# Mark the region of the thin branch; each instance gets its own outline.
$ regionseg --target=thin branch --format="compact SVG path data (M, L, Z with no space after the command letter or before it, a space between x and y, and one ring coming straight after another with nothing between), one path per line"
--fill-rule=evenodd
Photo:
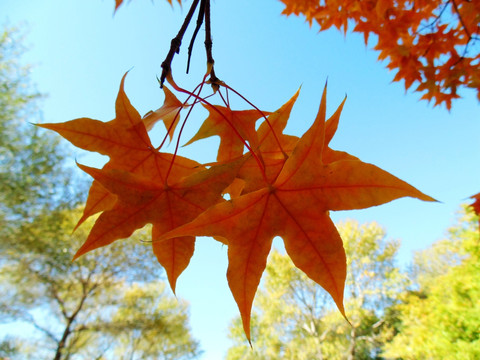
M193 16L194 13L199 2L199 0L194 0L180 29L176 37L171 40L171 46L169 51L165 59L161 65L162 69L162 73L160 79L160 87L163 87L163 84L166 78L171 71L171 65L174 55L179 53L183 37Z
M66 323L64 331L60 340L57 344L58 344L54 360L60 360L63 352L66 347L67 338L69 337L72 332L71 327L77 315L79 314L88 295L85 286L83 286L83 293L79 303L77 307L70 317L67 318L67 323Z
M470 42L471 38L472 38L471 34L463 20L463 19L460 13L457 5L455 1L456 0L450 0L455 11L462 26L465 32L468 37L468 42L466 43Z
M210 0L206 0L205 9L205 44L207 59L207 65L210 71L210 76L209 83L213 85L219 85L220 81L215 75L214 66L214 61L212 53L212 46L213 44L211 31Z
M210 5L210 0L206 0L205 7L205 45L207 57L207 63L212 65L214 64L214 60L212 54L212 45L213 45L211 33L211 26Z
M53 341L53 342L58 343L58 340L54 334L46 328L45 328L36 322L36 321L32 315L27 313L25 317L25 321L26 320L33 326L38 330L42 332L49 338Z
M66 311L65 302L61 298L58 293L56 287L54 283L51 283L50 286L50 292L53 298L55 299L59 306L61 312L64 317L64 318L68 318L67 309Z
M428 28L430 28L431 32L434 32L434 25L441 20L441 18L443 14L448 7L451 1L452 0L448 0L438 14L439 15L435 15L435 19L431 22L422 26L422 28L416 31L415 32L414 34L420 35L422 31Z
M196 27L192 36L188 49L188 56L186 73L188 74L189 72L190 62L194 44L197 35L203 23L204 18L205 14L205 10L206 0L201 0L199 11L199 13L197 19Z

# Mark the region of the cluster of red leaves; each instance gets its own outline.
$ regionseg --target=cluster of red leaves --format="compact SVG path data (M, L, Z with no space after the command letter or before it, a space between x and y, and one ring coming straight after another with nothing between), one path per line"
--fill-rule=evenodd
M452 100L459 97L456 89L463 87L474 88L480 101L480 52L475 43L480 40L480 1L460 0L435 1L431 0L416 1L404 0L371 0L367 1L347 0L331 0L327 1L311 0L281 0L285 5L284 14L305 15L310 25L315 20L323 31L333 26L346 33L349 23L355 23L353 31L363 33L366 45L371 35L376 36L377 42L374 49L379 51L379 59L388 61L387 69L397 71L393 81L404 80L406 90L415 83L419 85L414 90L423 93L422 99L433 100L435 105L444 103L449 110Z
M250 339L250 310L274 237L279 236L283 238L287 252L297 267L329 292L344 315L343 295L346 272L346 260L341 238L329 216L329 210L361 209L382 204L400 197L409 196L428 201L434 200L392 175L347 153L330 149L329 144L336 131L344 101L330 118L326 119L326 90L323 94L318 115L309 130L300 138L283 133L298 92L277 111L270 113L254 108L250 110L231 110L227 95L234 90L223 83L217 93L224 105L214 105L200 95L205 81L192 93L172 84L178 92L189 94L184 103L165 87L165 101L161 108L142 117L131 104L124 91L124 76L116 102L116 118L108 122L82 118L62 123L40 125L57 132L78 147L108 156L111 160L101 169L78 165L94 178L83 215L79 223L96 213L101 212L84 244L76 253L76 257L130 235L148 223L152 224L152 248L159 262L166 270L171 287L174 291L177 278L187 266L193 254L196 236L210 236L228 246L228 282L241 314L246 334ZM220 136L216 163L203 164L179 155L162 152L152 145L148 132L156 122L162 121L168 130L164 140L172 136L181 113L188 112L178 132L179 137L194 107L200 102L210 113L189 143L211 136Z
M478 193L474 195L470 197L470 198L474 200L474 201L470 206L473 210L476 215L480 217L480 197L480 193ZM480 218L479 219L479 231L480 229Z

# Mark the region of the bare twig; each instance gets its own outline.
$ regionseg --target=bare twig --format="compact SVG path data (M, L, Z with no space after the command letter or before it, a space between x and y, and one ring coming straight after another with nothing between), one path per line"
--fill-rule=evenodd
M210 77L209 82L214 86L218 86L220 80L216 76L214 70L214 61L212 53L212 44L213 46L211 31L210 3L210 0L206 0L205 7L205 33L206 31L205 39L205 44L207 59L207 65L210 70Z
M191 56L193 48L194 43L199 30L203 22L205 15L205 4L206 0L201 0L199 11L199 13L197 19L196 27L192 36L188 49L188 56L186 73L188 74L190 65Z
M171 71L171 65L174 55L179 53L183 37L193 16L194 13L199 2L199 0L194 0L184 21L176 37L172 39L170 49L165 59L161 65L162 69L162 73L160 79L160 87L163 87L163 84L166 78Z

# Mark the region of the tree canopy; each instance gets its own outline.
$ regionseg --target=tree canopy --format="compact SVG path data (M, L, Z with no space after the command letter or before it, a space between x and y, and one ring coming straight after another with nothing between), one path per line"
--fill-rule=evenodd
M41 95L34 90L34 86L29 82L29 74L30 68L21 64L20 59L22 52L22 33L16 28L5 28L0 34L0 144L0 223L3 228L8 227L11 221L20 220L33 216L44 207L55 206L61 201L73 200L66 185L70 180L67 170L61 166L63 158L68 152L60 146L57 138L46 132L31 125L31 123L40 120L38 104ZM62 189L68 193L61 193ZM59 187L55 188L58 183Z
M417 359L475 359L480 357L480 306L478 300L480 293L480 269L479 265L480 245L477 227L478 218L471 211L464 214L457 225L450 229L448 238L434 244L429 248L416 254L413 264L413 272L414 286L411 291L404 292L401 297L401 303L393 307L398 318L393 339L385 344L385 354L386 358Z
M166 293L165 284L161 281L162 269L155 265L148 244L141 244L139 236L124 243L122 247L116 246L89 254L72 262L74 251L85 237L85 229L79 228L72 237L70 231L79 215L78 211L64 209L37 216L34 221L23 223L14 235L2 239L9 248L2 256L2 267L0 273L2 287L7 295L1 302L1 313L3 322L22 322L30 325L29 334L37 334L27 338L17 337L15 343L21 342L20 353L26 358L30 352L33 359L41 353L43 358L68 359L111 359L191 359L197 355L199 346L189 333L186 302L176 300Z
M480 101L480 48L478 43L480 39L480 5L478 1L462 0L431 1L387 0L362 1L346 0L323 1L315 0L299 1L295 0L280 0L285 4L284 15L304 15L310 25L314 22L319 25L321 31L334 27L347 33L347 29L353 26L353 31L364 35L365 45L372 45L379 53L378 60L387 60L387 69L396 71L393 81L404 81L406 90L416 84L414 90L423 94L421 98L429 101L434 100L434 105L445 104L449 110L453 99L459 98L459 90L464 87L475 90Z

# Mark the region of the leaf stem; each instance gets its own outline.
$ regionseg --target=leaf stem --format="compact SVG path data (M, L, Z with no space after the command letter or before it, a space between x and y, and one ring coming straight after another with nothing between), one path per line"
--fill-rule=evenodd
M187 98L184 103L188 102L191 96L195 98L195 99L188 112L180 128L174 153L167 172L165 178L165 184L168 184L168 178L173 166L175 159L177 155L181 137L188 118L192 111L196 103L204 100L199 96L202 90L205 83L206 76L205 74L203 81L191 92ZM198 95L193 94L198 88ZM179 113L181 109L177 112ZM176 120L178 118L175 118L175 122ZM165 135L168 136L168 133ZM163 146L163 141L162 144Z
M283 155L286 160L289 157L283 149L274 129L267 117L261 109L260 109L251 102L237 91L228 85L224 83L222 83L222 87L223 85L227 90L231 90L233 92L260 113L269 127L279 147L279 148Z
M194 93L180 87L175 83L171 77L169 77L169 82L172 87L176 90L180 92L185 93L189 95L199 101L203 103L216 112L222 117L233 130L237 137L241 139L244 145L252 155L257 163L259 167L263 177L266 182L268 182L265 171L265 166L263 162L253 150L249 144L243 138L230 120L219 110L211 103L204 98L200 97L200 92L206 82L206 78L209 74L208 72L204 77L204 78L201 84L196 87L201 87L198 96ZM177 143L177 147L175 151L175 155L178 148L178 141ZM262 113L259 109L255 107L255 108ZM189 112L190 114L191 108Z
M222 91L218 91L218 93L226 107L230 107L228 99L228 89L226 89L226 100L224 97L221 92Z

